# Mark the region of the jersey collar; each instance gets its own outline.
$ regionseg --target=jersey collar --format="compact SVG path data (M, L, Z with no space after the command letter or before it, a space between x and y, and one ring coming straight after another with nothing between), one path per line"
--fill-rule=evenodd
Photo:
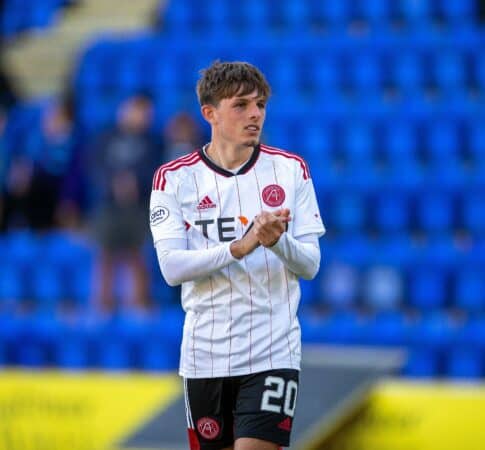
M258 143L254 148L251 156L247 162L235 173L233 173L221 167L216 164L210 159L209 159L201 147L199 150L199 154L204 163L211 169L216 172L222 175L227 177L231 177L237 175L241 175L246 173L253 167L257 160L259 156L260 152L260 146Z

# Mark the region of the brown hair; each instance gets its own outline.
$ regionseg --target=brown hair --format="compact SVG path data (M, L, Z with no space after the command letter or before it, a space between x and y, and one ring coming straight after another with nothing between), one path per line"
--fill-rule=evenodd
M222 99L232 97L238 94L242 96L247 95L256 90L263 97L268 98L271 91L269 84L260 70L254 66L246 62L225 62L215 61L211 66L200 71L201 77L198 81L197 86L197 94L200 105L211 104L217 106Z

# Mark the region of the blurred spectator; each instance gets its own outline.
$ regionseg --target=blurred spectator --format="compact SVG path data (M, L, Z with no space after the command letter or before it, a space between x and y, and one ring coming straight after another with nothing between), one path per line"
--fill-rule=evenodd
M0 107L8 110L17 103L18 97L17 90L12 81L8 73L5 69L1 53L0 54Z
M164 157L164 163L180 157L193 151L204 144L204 137L201 128L198 123L189 113L182 112L175 115L168 123L164 131L164 142L165 146Z
M4 232L12 229L33 228L36 224L36 218L40 215L41 206L35 204L35 198L33 184L33 162L27 158L17 156L10 161L6 170L5 180L2 186L2 190L0 202L0 230Z
M40 210L33 225L34 228L51 228L57 225L66 225L69 221L65 214L59 212L64 209L63 203L67 201L68 196L74 197L73 193L76 189L72 186L80 181L74 169L78 151L78 141L75 133L73 109L70 99L66 97L55 101L48 105L42 112L40 127L36 130L31 130L28 137L26 150L28 154L34 161L34 172L33 177L35 201ZM79 205L71 212L79 219ZM80 192L80 186L76 191Z
M100 292L101 308L108 313L116 308L114 285L116 271L123 263L129 267L133 277L133 288L132 306L143 308L149 306L148 278L146 264L143 257L142 248L146 240L148 229L147 222L148 201L151 188L153 174L162 159L161 148L149 131L151 126L153 107L151 99L140 94L126 100L119 108L116 127L95 140L93 147L89 149L91 167L87 168L91 174L90 181L93 232L102 249L100 274L101 280Z

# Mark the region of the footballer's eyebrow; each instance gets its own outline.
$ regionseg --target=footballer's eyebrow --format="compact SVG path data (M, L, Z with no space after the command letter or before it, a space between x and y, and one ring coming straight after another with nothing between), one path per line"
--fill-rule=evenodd
M240 100L249 101L254 100L258 101L262 101L266 102L268 98L262 95L257 95L253 96L247 95L243 95L245 96L235 96L234 99L236 101L242 101Z

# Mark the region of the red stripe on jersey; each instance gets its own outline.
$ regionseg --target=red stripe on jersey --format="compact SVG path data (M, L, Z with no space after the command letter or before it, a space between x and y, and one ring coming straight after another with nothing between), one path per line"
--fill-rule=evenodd
M273 155L280 155L290 159L293 159L299 162L301 167L303 171L303 177L306 181L306 179L310 178L309 170L307 164L304 159L297 155L293 153L274 147L268 146L264 144L261 144L260 149L264 152Z
M164 190L166 182L166 173L170 171L178 170L179 168L192 165L196 163L200 160L200 156L197 151L190 154L170 162L159 167L154 176L154 180L152 188L154 190Z

